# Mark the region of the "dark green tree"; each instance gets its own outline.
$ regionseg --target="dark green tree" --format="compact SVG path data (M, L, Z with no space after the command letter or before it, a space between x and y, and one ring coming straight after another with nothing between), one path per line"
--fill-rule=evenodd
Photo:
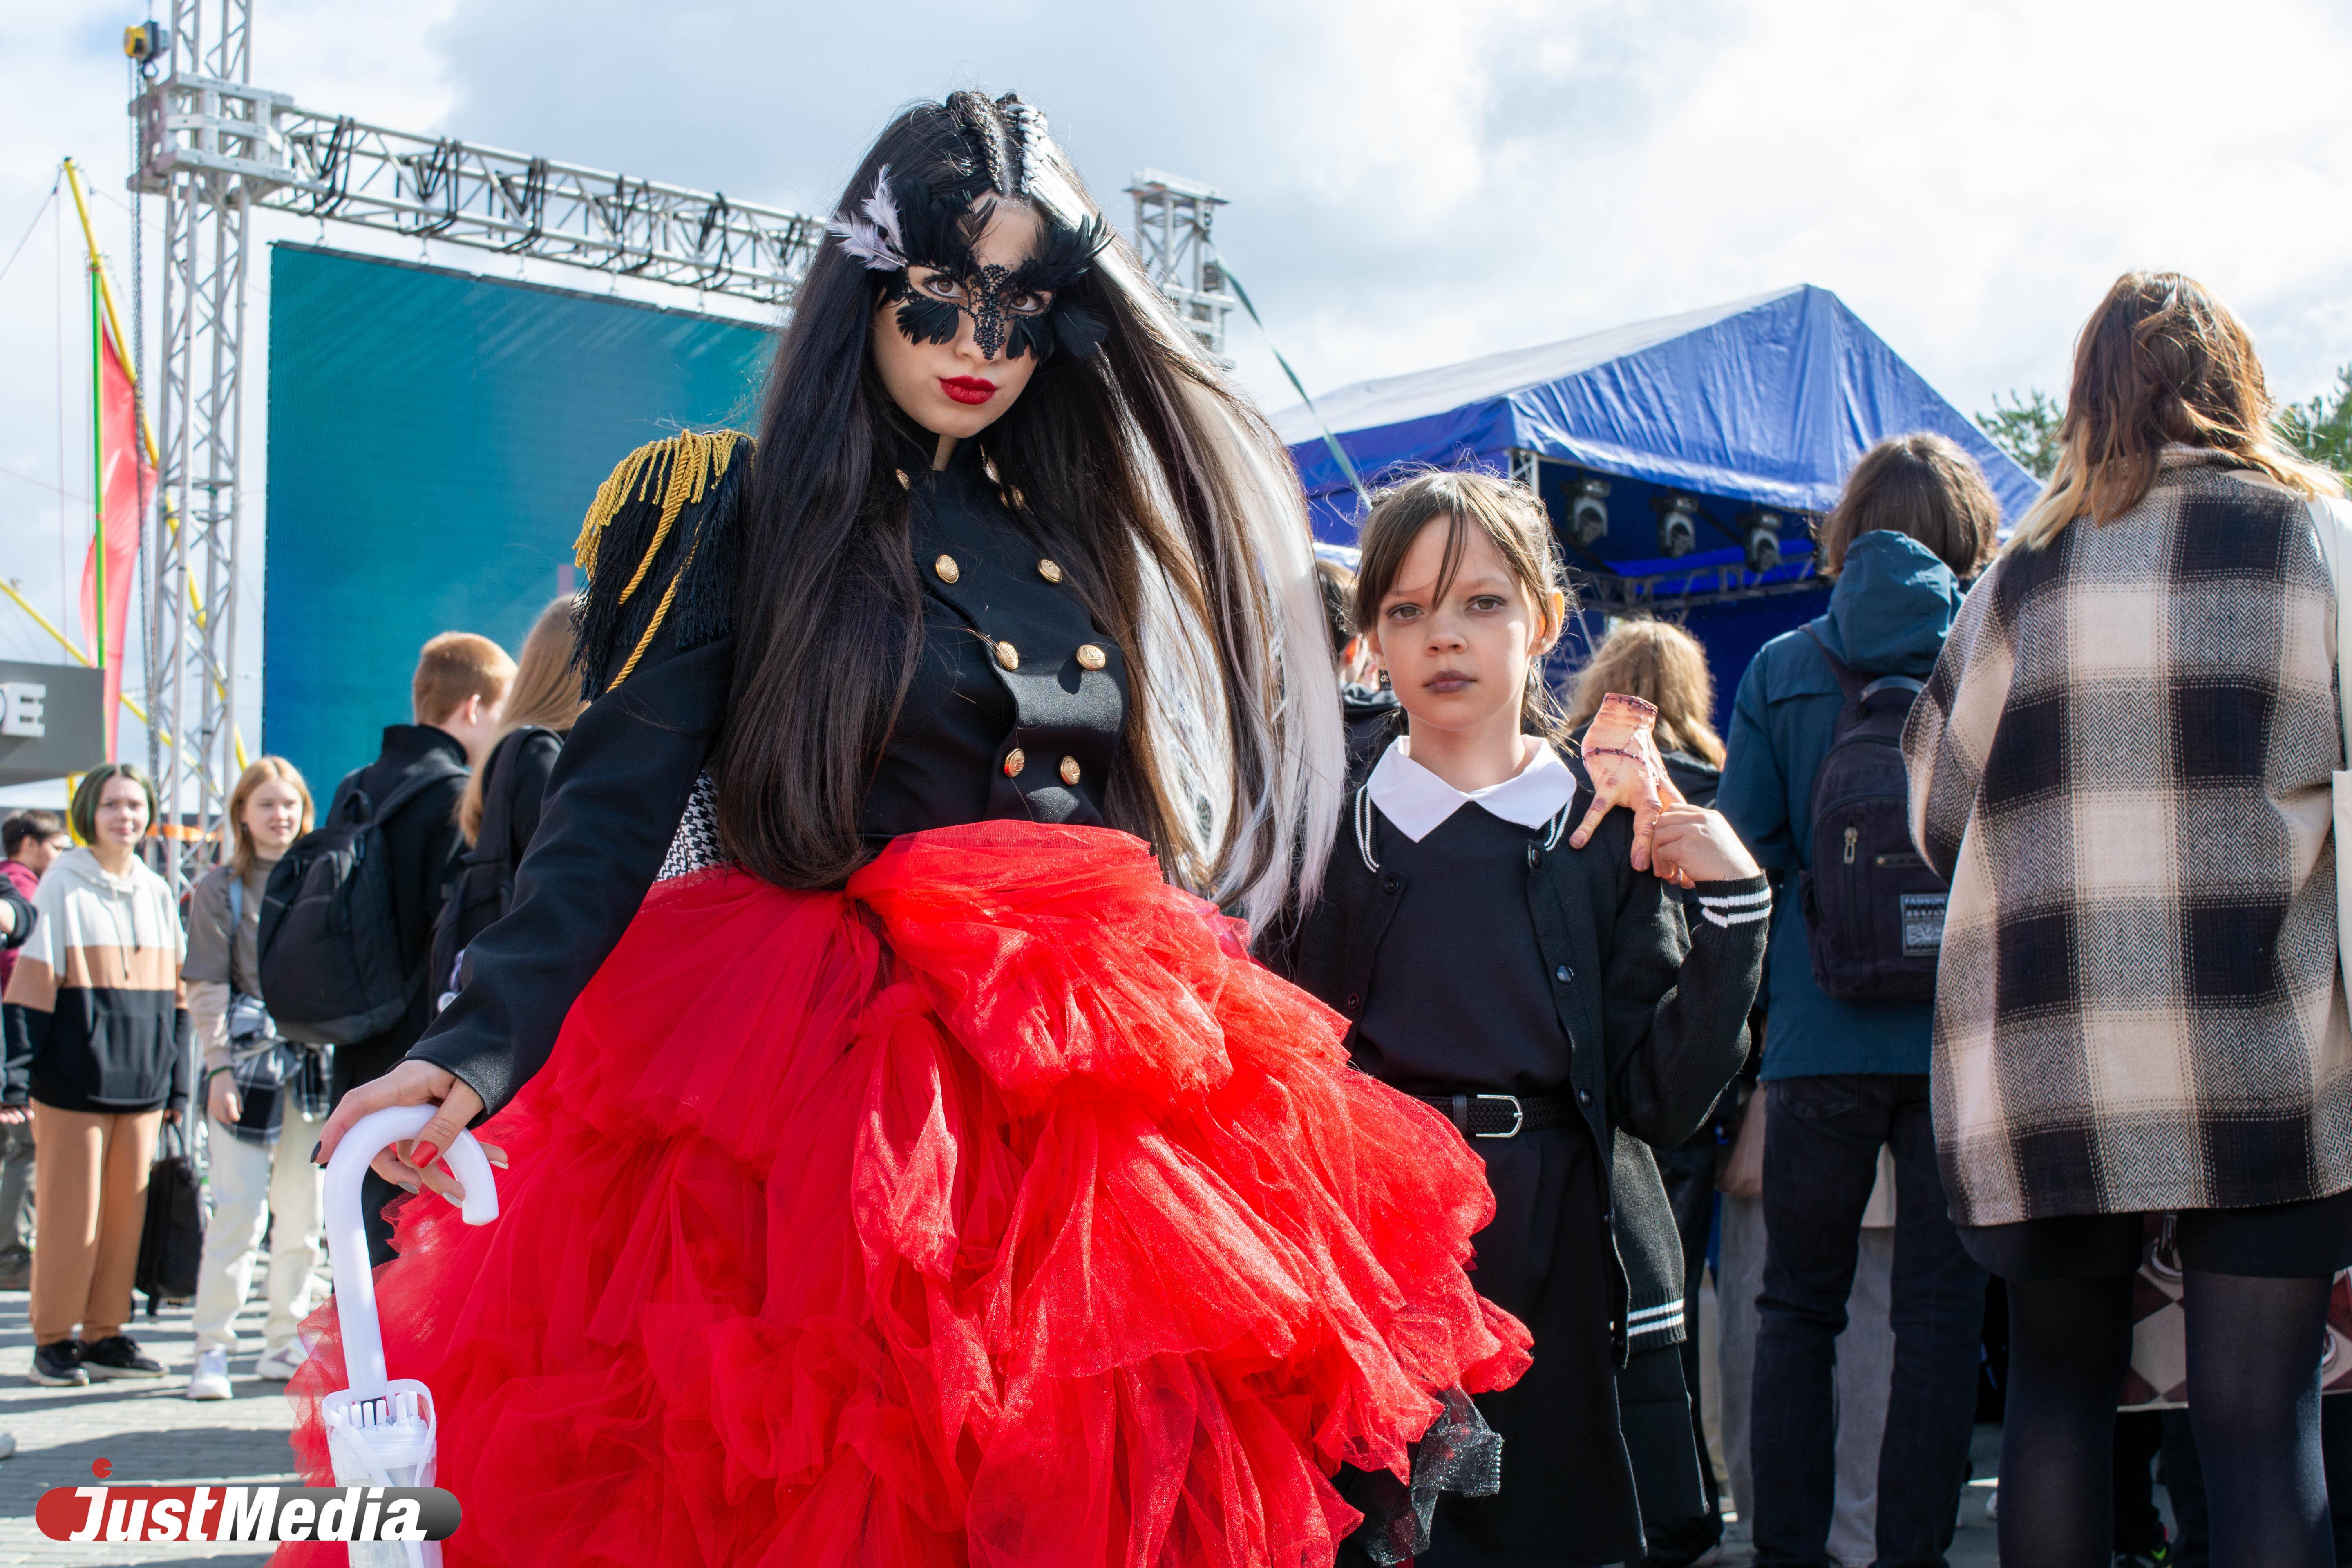
M2304 403L2290 403L2280 409L2273 423L2281 438L2305 458L2352 476L2352 364L2339 368L2334 388Z
M2036 479L2046 481L2054 469L2059 454L2058 434L2065 410L2057 401L2037 388L2021 395L2011 391L2006 406L2000 395L1994 395L1992 410L1975 415L1975 421L1986 436Z

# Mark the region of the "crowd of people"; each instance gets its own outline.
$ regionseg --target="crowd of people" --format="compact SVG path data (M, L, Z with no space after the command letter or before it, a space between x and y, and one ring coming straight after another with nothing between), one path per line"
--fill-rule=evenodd
M320 822L307 780L288 759L266 755L247 766L228 795L223 858L179 901L138 852L157 820L154 785L134 763L105 763L78 779L67 817L41 808L16 812L0 829L0 933L6 1051L0 1110L0 1209L8 1222L0 1287L29 1291L35 1384L162 1379L166 1370L127 1332L158 1136L197 1109L206 1121L206 1216L192 1300L195 1356L185 1394L197 1401L231 1398L230 1364L257 1257L268 1238L268 1313L252 1376L284 1382L301 1365L321 1246L321 1173L311 1157L336 1098L389 1067L414 1042L452 984L432 984L431 965L455 973L467 939L498 918L538 814L549 769L579 704L563 599L539 618L518 662L483 636L445 633L422 648L413 681L413 722L386 727L379 759L341 781L324 820L369 824L383 835L392 913L386 960L409 980L410 1000L385 1029L334 1046L289 1038L270 1015L261 952L266 907L298 890L271 875ZM375 1260L389 1258L392 1227L382 1210L402 1194L382 1183L365 1199Z
M2347 1041L2334 900L2329 791L2343 755L2327 537L2340 480L2286 454L2270 435L2261 371L2242 328L2205 289L2176 275L2127 275L2084 328L2060 474L2005 551L1984 476L1953 442L1924 434L1881 441L1857 463L1816 537L1816 572L1833 584L1825 614L1766 645L1743 670L1722 739L1703 647L1666 621L1620 621L1581 666L1563 727L1602 786L1599 724L1628 695L1652 705L1662 795L1715 806L1775 889L1746 1062L1689 1138L1643 1132L1680 1238L1682 1362L1706 1507L1652 1509L1689 1490L1648 1475L1628 1426L1647 1537L1639 1553L1612 1537L1591 1446L1542 1459L1591 1552L1667 1568L1712 1560L1726 1489L1759 1564L1928 1568L1950 1548L1981 1405L2004 1412L1996 1517L2005 1564L2311 1563L2352 1560L2352 1425L2318 1399L2329 1289L2352 1256L2343 1181ZM1365 578L1324 566L1339 660L1378 656L1393 593L1390 519L1457 519L1423 543L1475 591L1478 564L1525 554L1461 542L1464 524L1507 510L1507 486L1445 474L1377 495L1364 531ZM1522 1048L1547 1033L1509 1012L1509 983L1457 949L1517 950L1491 928L1507 890L1491 885L1455 906L1422 895L1336 945L1360 961L1438 963ZM1398 798L1397 778L1444 737L1411 662L1386 661L1391 703L1350 686L1351 749L1373 806L1364 866L1403 866L1429 803ZM1481 1059L1480 1030L1451 1018L1384 1019L1350 984L1344 1004L1356 1062L1410 1089L1444 1079L1520 1091L1570 1082L1568 1072ZM1537 1366L1512 1398L1569 1370L1542 1352L1594 1333L1545 1312L1516 1281L1521 1160L1537 1157L1526 1132L1485 1155L1501 1213L1479 1237L1481 1289L1536 1328ZM2143 1267L2181 1279L2188 1341L2141 1352L2186 1369L2188 1409L2122 1413ZM1538 764L1505 758L1464 780L1483 832L1505 837ZM1589 1272L1571 1202L1545 1205L1550 1257ZM1748 994L1691 967L1706 944L1701 900L1680 987ZM1696 1314L1712 1265L1717 1368L1702 1372ZM1495 1504L1446 1499L1436 1516L1475 1536ZM1548 647L1540 575L1522 582L1534 657ZM1587 1390L1542 1395L1553 1439ZM1621 1351L1615 1394L1630 1415L1641 1362ZM1467 889L1479 852L1459 835L1444 856ZM2158 1456L2175 1521L2168 1533L2149 1499ZM1398 1035L1437 1051L1437 1066L1392 1059Z
M206 1118L212 1206L195 1290L194 1398L224 1398L255 1257L268 1236L270 1303L256 1376L289 1379L305 1471L329 1474L318 1400L342 1382L339 1335L311 1307L321 1163L368 1110L430 1104L427 1126L371 1163L367 1226L390 1362L433 1388L463 1563L1703 1564L1732 1514L1769 1568L1936 1568L1952 1543L1982 1398L2003 1404L1997 1529L2011 1568L2335 1563L2352 1460L2319 1396L2331 1282L2352 1260L2352 1080L2331 801L2345 760L2334 571L2352 540L2337 479L2282 450L2247 334L2210 292L2176 273L2122 278L2082 332L2056 478L2006 544L1984 476L1950 440L1912 434L1870 448L1816 531L1827 609L1748 662L1720 731L1706 650L1665 620L1618 622L1565 685L1549 673L1574 605L1556 529L1534 491L1476 468L1411 474L1370 497L1353 572L1313 560L1280 448L1118 256L1033 109L966 92L901 113L856 174L781 342L758 439L688 433L634 453L597 496L580 544L588 586L540 616L517 659L466 633L425 646L404 723L320 812L290 763L264 757L234 787L223 860L179 907L137 854L157 804L138 769L112 763L4 829L0 1282L29 1283L37 1384L163 1375L127 1331L148 1169L163 1126ZM290 910L363 834L385 869L364 968L399 977L341 1007ZM2179 1277L2187 1413L2119 1415L2134 1352L2136 1279L2158 1265ZM498 1225L462 1226L444 1152L477 1128L505 1171ZM2149 1506L2160 1451L2178 1537Z

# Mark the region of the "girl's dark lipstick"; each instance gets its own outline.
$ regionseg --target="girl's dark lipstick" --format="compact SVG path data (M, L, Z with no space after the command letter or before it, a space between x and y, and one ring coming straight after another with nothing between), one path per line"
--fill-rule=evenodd
M946 395L961 404L971 405L983 404L992 398L996 389L993 383L975 377L961 376L950 378L940 378L940 384Z

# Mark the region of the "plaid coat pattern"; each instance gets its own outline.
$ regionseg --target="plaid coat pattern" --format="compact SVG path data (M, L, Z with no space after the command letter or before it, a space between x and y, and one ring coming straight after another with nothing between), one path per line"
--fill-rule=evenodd
M2303 499L2186 452L2174 452L2141 504L2103 526L2076 521L2040 551L2008 553L1973 588L1905 734L1916 845L1951 886L1936 998L1932 1097L1944 1176L1957 1222L1978 1226L2054 1215L2266 1205L2324 1196L2352 1186L2352 1037L2337 963L2330 776L2340 764L2332 588Z

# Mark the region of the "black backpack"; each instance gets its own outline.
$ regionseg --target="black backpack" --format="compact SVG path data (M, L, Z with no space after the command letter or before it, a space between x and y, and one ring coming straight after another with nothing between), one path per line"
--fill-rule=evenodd
M1905 722L1924 683L1897 675L1868 679L1838 660L1808 626L1844 694L1832 743L1811 790L1811 864L1799 875L1799 895L1808 925L1813 975L1823 994L1844 1001L1885 1002L1933 999L1948 895L1946 886L1912 846L1907 817L1908 781L1899 743Z
M151 1167L143 1226L134 1273L133 1289L148 1297L148 1318L156 1319L160 1305L189 1300L196 1292L205 1226L197 1177L188 1149L189 1139L184 1111L182 1121L161 1131L156 1157ZM176 1134L181 1146L176 1153L165 1153L161 1140Z
M461 860L455 881L446 890L433 936L428 973L436 1014L452 1000L468 976L463 955L473 940L507 912L511 904L516 866L509 852L512 830L512 790L500 788L495 769L520 752L526 737L537 734L554 735L556 731L537 726L524 726L509 732L485 764L482 815L473 847Z
M425 976L403 970L383 824L416 795L447 779L464 777L465 768L436 753L410 773L378 805L358 786L356 772L341 784L325 824L296 842L270 871L259 921L258 943L262 992L284 1038L311 1045L349 1045L381 1036L401 1019Z

